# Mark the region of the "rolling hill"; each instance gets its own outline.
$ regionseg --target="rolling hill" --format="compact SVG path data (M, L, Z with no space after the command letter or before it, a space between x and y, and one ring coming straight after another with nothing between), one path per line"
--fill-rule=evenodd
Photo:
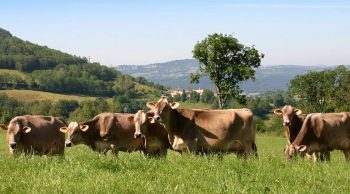
M195 73L200 65L195 59L186 59L184 60L177 60L164 63L158 63L146 65L123 65L115 67L115 69L124 73L134 76L141 76L155 83L161 84L173 88L193 88L214 88L209 79L207 78L202 78L199 84L190 84L190 73ZM322 66L320 65L314 66L284 65L277 66L265 66L261 67L256 70L256 81L246 81L241 83L241 86L244 91L249 93L256 92L262 93L269 91L286 90L288 82L296 75L305 73L309 71L316 71L331 68L330 66Z
M37 45L14 36L10 32L0 28L0 89L7 90L11 89L32 90L53 93L58 93L66 95L105 97L110 98L116 96L121 96L126 95L126 99L148 99L161 94L165 87L150 82L143 78L135 78L108 67L100 65L99 63L91 63L84 57L80 57L76 56L43 46ZM42 96L40 93L38 96Z

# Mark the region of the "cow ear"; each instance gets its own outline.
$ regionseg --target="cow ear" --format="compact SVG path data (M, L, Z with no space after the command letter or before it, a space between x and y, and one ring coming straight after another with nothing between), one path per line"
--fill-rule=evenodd
M61 127L60 130L62 133L67 133L68 128L66 127Z
M2 124L0 124L0 129L3 129L1 130L7 131L7 129L8 129L6 125Z
M134 120L134 115L132 115L127 118L127 119L129 122L133 122Z
M299 152L303 152L306 151L307 147L306 145L299 145L301 146L297 146L296 148Z
M153 102L147 102L146 106L150 109L154 109L155 107L155 103Z
M29 133L31 130L31 128L27 126L23 127L23 132L25 133Z
M173 103L169 103L170 107L173 109L175 109L179 107L179 103L177 102L171 102Z
M278 115L279 116L283 115L283 113L281 109L279 108L278 108L274 110L274 114Z
M303 112L299 109L294 109L294 113L297 115L303 114L301 113Z
M86 132L89 128L89 126L87 125L80 125L80 129L84 132Z

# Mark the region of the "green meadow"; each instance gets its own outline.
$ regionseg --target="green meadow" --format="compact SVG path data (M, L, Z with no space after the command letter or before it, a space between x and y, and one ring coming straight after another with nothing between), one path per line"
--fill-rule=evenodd
M203 156L199 157L188 155L182 155L169 150L168 157L161 159L145 159L140 152L128 153L122 153L116 158L109 153L105 156L95 153L85 146L81 145L66 149L65 157L41 157L37 156L29 157L22 156L15 158L9 156L5 139L5 132L0 132L0 193L350 193L350 166L345 162L343 154L338 151L333 151L331 155L331 162L314 162L301 159L286 161L283 156L283 150L285 143L285 138L258 135L257 140L259 159L251 158L247 160L237 159L236 155L227 155L222 159L212 156Z

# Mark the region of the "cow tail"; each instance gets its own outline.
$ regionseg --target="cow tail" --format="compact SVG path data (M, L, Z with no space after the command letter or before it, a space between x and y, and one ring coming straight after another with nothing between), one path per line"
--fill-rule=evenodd
M253 136L252 149L254 153L255 157L258 157L258 153L256 152L258 152L256 142L255 144L256 138L256 123L254 119L253 120Z

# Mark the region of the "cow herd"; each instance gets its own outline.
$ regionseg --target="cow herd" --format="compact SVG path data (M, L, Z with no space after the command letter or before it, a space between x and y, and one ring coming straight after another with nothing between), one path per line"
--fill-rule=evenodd
M147 157L165 157L169 149L182 153L191 153L196 155L211 154L224 154L235 153L240 158L246 158L250 156L257 156L257 147L255 142L256 128L252 112L247 108L222 110L202 109L178 109L179 103L175 102L168 102L166 97L161 97L157 103L148 102L147 106L150 110L146 112L140 109L136 114L118 113L101 113L90 120L81 123L72 122L68 125L64 120L58 117L27 115L14 117L8 125L0 125L0 128L6 131L6 139L9 146L10 154L17 155L22 153L44 155L64 155L64 148L80 144L86 145L95 151L104 154L110 150L115 156L120 151L128 152L141 151ZM302 157L330 161L330 151L335 149L342 150L348 162L350 158L350 113L315 113L304 115L300 110L287 105L282 109L274 109L275 114L283 117L283 124L285 128L285 135L288 142L285 149L285 156L289 159L299 154Z

